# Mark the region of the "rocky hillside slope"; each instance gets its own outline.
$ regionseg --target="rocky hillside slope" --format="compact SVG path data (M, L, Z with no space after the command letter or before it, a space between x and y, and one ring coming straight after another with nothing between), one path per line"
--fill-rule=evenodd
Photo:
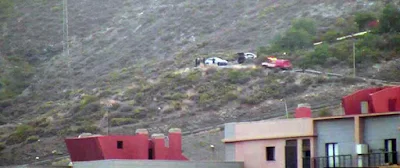
M378 4L365 1L331 0L277 0L257 1L243 0L234 2L222 0L193 1L173 0L105 0L100 2L87 0L69 0L69 31L70 56L62 52L62 5L60 1L38 0L30 1L15 1L15 14L2 26L1 53L2 61L0 65L8 72L11 67L5 66L5 62L11 60L10 56L17 55L34 68L25 79L29 81L23 93L14 99L3 100L0 104L1 115L0 137L1 141L0 165L16 164L33 161L36 156L44 159L66 154L62 139L67 136L75 136L82 132L105 133L108 120L112 126L111 133L133 133L135 128L146 127L152 132L164 131L171 127L180 127L185 131L230 121L239 121L278 112L283 108L279 99L286 98L291 108L298 103L338 102L340 97L360 87L371 85L362 81L350 79L337 79L316 77L289 73L272 73L261 69L235 70L219 70L214 68L184 72L178 70L193 66L194 58L200 56L220 55L227 58L237 51L254 51L259 46L266 46L274 36L287 29L293 18L309 17L317 20L321 27L341 16L346 16L357 10L373 8ZM185 150L193 160L203 160L208 158L196 154L190 155L195 145L187 145Z

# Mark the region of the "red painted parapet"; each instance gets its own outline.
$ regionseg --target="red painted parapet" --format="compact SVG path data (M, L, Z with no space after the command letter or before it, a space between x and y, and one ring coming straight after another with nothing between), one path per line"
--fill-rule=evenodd
M151 138L152 138L153 148L153 156L154 160L166 160L167 156L167 150L165 146L165 138L164 134L153 134Z
M170 129L169 132L168 138L169 140L168 159L181 160L189 160L184 156L182 154L182 139L181 130L176 128L174 129Z
M104 160L105 158L99 144L98 137L84 137L86 138L78 139L66 139L65 141L67 148L69 152L71 161L79 161L100 160ZM84 149L86 150L81 150Z
M365 102L364 101L368 102L369 105L371 105L370 94L381 90L385 88L369 88L367 89L360 90L350 95L346 96L342 98L342 105L344 109L345 115L350 115L361 114L361 102ZM371 107L368 108L369 113L371 113L373 112Z
M135 142L136 148L138 149L136 153L134 153L134 158L138 159L142 159L145 160L150 159L149 157L149 153L150 145L149 140L148 136L149 137L147 129L137 129L136 131L136 135L137 139Z
M299 104L295 111L295 118L310 118L312 117L312 113L311 108L308 104Z
M387 88L380 91L374 93L370 95L372 104L373 112L374 113L380 113L389 112L400 111L400 87L390 87L392 88Z
M81 161L106 160L109 159L134 159L147 160L145 159L154 160L189 160L184 156L182 155L181 138L181 133L177 131L170 131L169 139L169 147L166 147L165 140L165 136L162 134L155 134L149 139L147 129L140 129L136 131L136 135L128 136L101 136L101 135L64 139L72 162ZM170 129L173 130L179 130L177 129Z

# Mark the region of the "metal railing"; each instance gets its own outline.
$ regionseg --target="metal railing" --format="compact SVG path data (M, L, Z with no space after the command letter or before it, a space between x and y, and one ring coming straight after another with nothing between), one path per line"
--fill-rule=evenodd
M372 153L361 155L358 156L359 159L363 159L361 161L364 167L365 166L379 166L395 164L399 164L399 159L400 161L399 154L396 152L382 152L378 153Z
M353 159L352 155L338 155L334 156L318 157L316 157L312 158L315 168L327 168L348 167L352 167L353 165Z

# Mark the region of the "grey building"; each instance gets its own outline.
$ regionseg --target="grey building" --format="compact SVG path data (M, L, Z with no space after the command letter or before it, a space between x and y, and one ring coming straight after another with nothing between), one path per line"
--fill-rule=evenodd
M313 160L316 167L337 167L360 166L378 166L388 164L400 164L400 154L397 153L400 151L400 112L392 112L390 113L380 113L366 114L351 116L344 116L321 118L317 118L313 120L314 124L314 131L317 136L315 140L315 157Z

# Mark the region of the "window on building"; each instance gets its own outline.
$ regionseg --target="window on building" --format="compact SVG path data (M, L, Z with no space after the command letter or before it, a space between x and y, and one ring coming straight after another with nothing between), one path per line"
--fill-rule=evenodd
M303 139L302 142L303 162L303 168L311 168L311 158L310 143L310 139Z
M117 141L117 149L123 149L123 141Z
M386 139L385 142L385 150L386 152L385 157L385 161L386 163L397 164L398 160L397 162L397 153L396 148L397 150L396 143L397 145L396 140L397 139Z
M327 143L326 146L327 165L327 167L337 167L339 164L340 166L339 161L339 156L338 158L339 152L339 148L337 143Z
M153 149L149 149L148 152L148 158L149 160L153 160L154 159L153 156Z
M275 159L275 147L266 147L266 160L269 161L274 161Z

